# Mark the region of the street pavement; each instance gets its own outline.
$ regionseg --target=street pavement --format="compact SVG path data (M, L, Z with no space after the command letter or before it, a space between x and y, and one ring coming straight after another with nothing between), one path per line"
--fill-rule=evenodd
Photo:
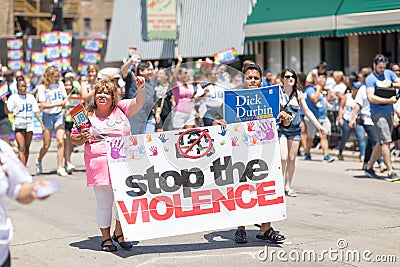
M77 169L73 174L67 177L56 176L56 147L53 139L51 147L43 162L45 175L34 176L34 180L43 179L58 180L62 190L44 201L37 201L25 207L13 201L7 201L9 214L14 224L14 238L11 246L12 266L189 266L291 266L295 265L302 266L398 266L400 261L400 211L399 207L400 183L393 183L365 177L359 161L353 152L345 151L345 161L323 162L320 150L313 150L313 161L304 161L303 157L298 157L293 187L299 195L295 198L286 198L288 219L273 223L273 226L287 236L285 243L277 245L263 242L256 239L257 230L256 226L247 226L248 244L238 245L233 241L234 229L226 229L137 242L131 251L122 250L119 246L116 253L107 253L100 250L101 236L96 224L95 213L95 200L92 188L86 186L86 181L82 147L78 153L73 153L72 160ZM34 174L34 166L41 144L41 140L34 140L31 147L31 154L28 164L30 173ZM400 168L400 163L396 160L394 167ZM267 260L264 251L268 254Z

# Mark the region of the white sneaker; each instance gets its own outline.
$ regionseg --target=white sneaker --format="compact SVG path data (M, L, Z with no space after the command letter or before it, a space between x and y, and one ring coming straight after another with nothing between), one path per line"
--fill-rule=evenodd
M57 171L57 175L65 177L69 175L68 174L65 170L64 168L59 168Z
M68 174L73 174L71 173L75 170L75 166L73 164L69 163L64 167L64 168Z
M36 165L36 174L42 174L43 172L42 163L41 162L37 162Z

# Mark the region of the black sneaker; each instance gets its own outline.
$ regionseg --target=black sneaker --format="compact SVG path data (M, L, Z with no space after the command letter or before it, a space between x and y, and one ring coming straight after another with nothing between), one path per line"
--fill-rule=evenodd
M246 233L245 230L238 229L235 233L235 236L234 241L239 244L247 243Z
M384 179L387 181L392 182L400 180L400 178L398 174L394 172L390 173L392 174L388 174L388 177Z
M371 178L379 178L373 169L374 168L367 169L367 167L364 171L366 176L370 177Z

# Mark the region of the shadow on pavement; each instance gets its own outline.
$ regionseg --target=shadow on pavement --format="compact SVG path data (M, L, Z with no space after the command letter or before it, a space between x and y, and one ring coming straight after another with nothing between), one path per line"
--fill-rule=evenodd
M254 230L246 230L248 241L246 244L236 244L233 240L235 230L228 230L226 231L220 231L209 233L203 236L208 242L206 243L199 243L162 245L138 246L139 242L131 242L135 246L130 250L124 250L119 245L114 242L118 249L114 254L119 256L122 258L128 258L137 255L154 254L199 251L205 251L210 250L243 247L262 247L266 245L270 247L281 247L282 244L276 244L256 239L255 237L258 231ZM101 251L100 242L101 244L101 236L93 236L81 241L70 243L70 246L81 249L85 249L95 251Z

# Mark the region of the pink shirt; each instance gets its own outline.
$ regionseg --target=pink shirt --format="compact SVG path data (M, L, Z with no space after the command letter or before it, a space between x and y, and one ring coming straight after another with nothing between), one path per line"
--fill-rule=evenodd
M174 98L175 104L174 111L176 111L184 113L190 113L193 111L194 107L193 97L194 95L194 88L192 84L187 84L188 88L185 88L181 83L177 82L177 84L172 90L172 91Z
M113 137L130 135L130 124L126 115L129 111L129 106L132 99L120 100L117 106L107 118L101 118L94 116L88 116L92 125L90 129L91 136L90 141L85 143L84 150L84 157L86 169L87 182L87 186L107 185L111 184L107 158L107 145L104 137ZM71 134L78 134L76 127L73 127Z

